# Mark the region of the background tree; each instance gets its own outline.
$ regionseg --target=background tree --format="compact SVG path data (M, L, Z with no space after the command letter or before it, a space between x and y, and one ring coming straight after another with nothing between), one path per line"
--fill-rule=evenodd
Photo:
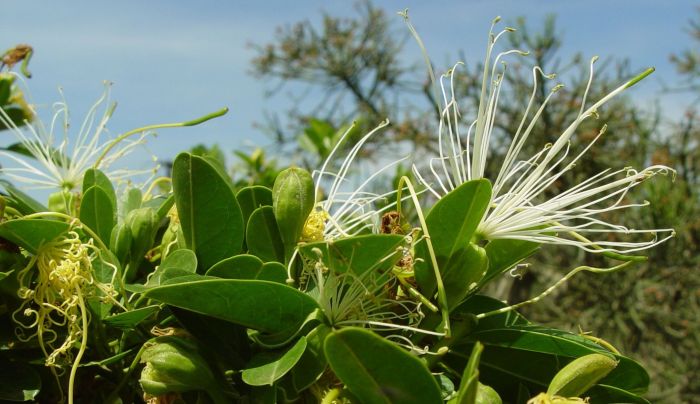
M399 30L383 10L374 6L368 1L359 1L355 7L357 15L353 18L337 17L324 13L320 27L308 20L278 28L275 42L263 45L252 45L258 54L252 61L254 76L274 82L267 94L278 94L284 86L299 84L305 87L303 95L293 100L292 106L283 119L278 115L269 115L264 126L279 146L309 152L309 144L313 144L312 150L324 158L324 151L338 139L337 132L353 121L357 121L355 136L360 136L389 117L393 124L378 140L363 151L368 156L381 147L391 146L424 148L431 146L428 128L420 118L424 109L415 108L412 102L419 102L431 94L426 81L421 81L423 74L418 73L417 64L407 63L401 55L408 36L406 30ZM309 131L318 131L319 126L324 126L326 147L313 136L309 136Z

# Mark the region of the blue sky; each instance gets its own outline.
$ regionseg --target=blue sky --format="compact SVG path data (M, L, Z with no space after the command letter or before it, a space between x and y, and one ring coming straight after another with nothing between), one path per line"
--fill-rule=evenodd
M226 116L196 128L161 131L159 137L150 142L150 151L162 158L168 158L196 143L219 143L226 151L254 144L263 145L269 142L252 124L261 121L264 110L285 110L291 101L283 95L267 99L264 94L270 85L249 75L250 61L255 54L246 44L270 42L277 26L305 19L319 22L321 9L340 15L352 13L352 2L295 1L273 0L256 2L240 1L71 1L4 0L0 17L1 46L7 48L17 43L30 43L37 51L29 67L35 75L29 82L33 102L46 107L58 99L57 86L62 86L76 122L101 92L103 79L114 82L112 98L120 103L109 127L114 134L146 124L185 120L228 106L232 111ZM556 13L564 42L562 56L580 51L589 56L629 58L634 68L657 67L657 72L633 93L640 103L647 104L659 96L660 82L675 83L678 78L668 60L670 54L693 46L686 32L689 19L696 15L697 1L624 0L590 1L568 0L502 0L424 1L375 1L392 16L400 9L407 8L433 59L439 63L457 57L457 50L464 50L468 63L482 59L489 23L494 16L500 15L507 21L526 15L533 28L548 13ZM688 96L664 95L659 98L669 115L678 115L688 101ZM411 62L419 62L417 47L408 42L404 57ZM398 15L395 27L402 28Z

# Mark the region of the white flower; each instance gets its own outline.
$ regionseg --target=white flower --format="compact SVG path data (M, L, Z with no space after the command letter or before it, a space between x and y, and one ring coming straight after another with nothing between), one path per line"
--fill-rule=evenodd
M353 130L354 124L346 131L332 150L320 169L312 173L315 183L315 194L317 198L321 195L321 189L322 185L328 185L326 198L316 203L316 208L306 225L314 228L305 230L307 234L323 234L323 238L328 240L352 236L367 230L376 230L379 223L380 214L386 210L392 208L392 204L383 203L384 207L379 209L375 208L378 202L386 202L396 191L378 194L371 191L370 186L373 180L405 159L401 159L385 165L378 169L357 186L348 180L347 175L353 161L364 144L378 131L389 125L388 119L365 135L352 147L345 157L337 172L330 171L329 165L346 139Z
M0 167L0 173L12 180L24 183L35 189L49 189L67 191L74 191L82 185L83 175L90 168L100 168L111 180L119 182L154 170L108 169L113 163L132 152L136 146L144 143L144 138L149 133L142 133L134 140L122 140L113 149L114 143L107 137L108 131L106 127L116 104L109 102L109 92L110 84L106 83L104 92L89 110L77 133L72 134L68 107L64 101L55 103L53 117L48 127L38 120L19 127L13 124L4 110L0 109L0 122L9 127L22 146L33 158L0 149L0 156L11 160L17 167Z
M552 96L561 86L555 86L540 107L533 105L540 76L550 80L554 75L545 75L538 66L533 69L533 91L516 133L512 135L512 139L496 178L491 180L493 188L490 206L477 229L477 235L484 239L515 239L543 243L573 245L588 251L628 253L649 248L662 242L673 236L673 229L634 229L606 221L604 212L644 206L648 203L625 203L625 197L631 188L658 174L675 173L670 167L655 165L639 170L627 167L615 170L607 169L552 197L545 196L552 192L552 185L566 173L574 168L576 163L605 131L605 125L595 138L570 157L571 140L582 122L591 117L596 118L598 108L651 73L650 68L586 108L586 101L593 77L594 57L590 64L590 75L578 115L553 144L545 145L541 151L523 161L520 153L536 123ZM511 54L527 55L518 49L499 53L492 61L493 48L499 37L513 29L508 28L495 35L490 31L477 119L471 122L464 138L460 132L460 113L454 92L454 73L459 64L442 76L440 80L444 104L439 125L439 157L431 160L429 167L435 179L435 185L426 180L414 165L414 171L422 183L438 198L467 181L484 178L490 140L498 110L498 102L506 67L500 59ZM628 234L641 233L649 237L643 241L610 241L607 236L611 233ZM598 233L606 236L596 240Z

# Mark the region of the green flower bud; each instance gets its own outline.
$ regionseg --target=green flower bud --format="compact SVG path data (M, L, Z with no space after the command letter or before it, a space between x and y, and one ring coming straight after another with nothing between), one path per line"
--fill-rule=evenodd
M126 277L126 281L130 281L136 273L140 264L143 259L146 252L150 250L154 242L155 236L158 226L158 219L156 211L151 208L139 208L131 211L126 218L126 223L130 230L132 238L131 248L130 250L131 254L129 266Z
M48 201L48 207L50 211L67 214L71 214L71 208L75 203L75 195L68 191L61 191L50 194Z
M568 364L557 373L552 380L547 391L548 396L577 397L584 393L609 373L616 367L618 362L614 359L607 355L599 354L590 354L576 359Z
M475 404L502 404L502 401L498 393L492 388L479 382L478 384L476 396L475 400Z
M294 166L279 173L275 181L272 192L273 200L273 212L277 222L281 238L285 247L285 258L288 262L300 237L307 219L315 204L314 185L311 175L305 170Z
M132 236L130 227L125 223L118 223L112 230L110 238L110 249L115 255L121 264L125 265L130 255Z
M175 224L171 223L163 234L161 242L162 260L169 254L176 250L186 248L185 238L180 224Z
M172 392L183 392L197 390L211 391L220 389L212 372L205 361L197 352L197 346L181 338L173 336L157 338L155 343L145 349L141 357L141 362L146 364L142 371L139 381L145 393L156 396Z

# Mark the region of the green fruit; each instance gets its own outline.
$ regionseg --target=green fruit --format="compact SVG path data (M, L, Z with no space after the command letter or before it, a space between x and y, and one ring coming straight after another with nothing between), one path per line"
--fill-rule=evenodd
M568 364L557 373L552 380L547 391L548 396L579 397L609 373L616 367L618 362L610 356L599 354L591 354L577 358Z

